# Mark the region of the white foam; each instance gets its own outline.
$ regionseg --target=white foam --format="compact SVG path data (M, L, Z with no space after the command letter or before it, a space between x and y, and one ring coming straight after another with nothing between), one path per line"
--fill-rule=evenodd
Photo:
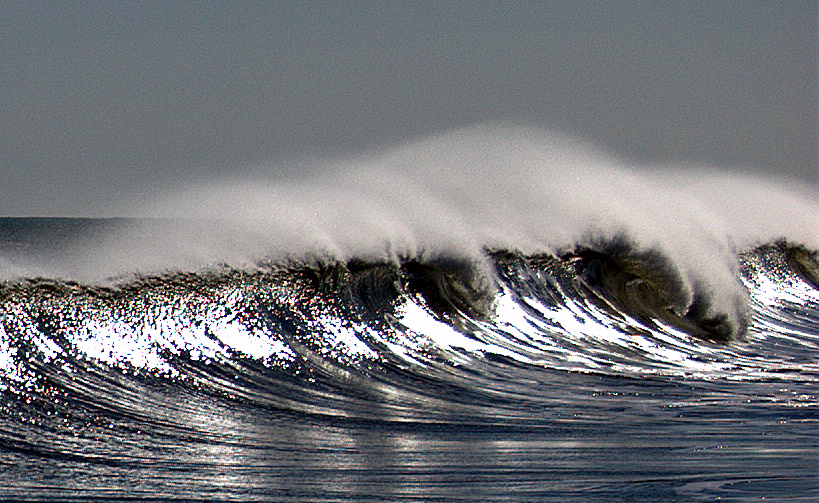
M147 198L136 195L133 202L117 209L118 215L185 220L154 220L87 247L66 259L61 274L85 280L125 273L198 268L220 263L247 267L261 258L394 259L399 256L429 256L451 254L479 257L485 247L514 249L527 253L554 251L596 237L613 237L623 232L645 249L660 249L678 265L686 281L703 283L712 293L727 292L724 301L729 303L738 288L734 251L782 236L818 249L815 191L791 182L686 166L630 166L578 140L542 130L504 125L485 125L423 139L391 149L354 158L305 161L304 176L287 178L274 163L240 179L224 179L168 188L163 195Z

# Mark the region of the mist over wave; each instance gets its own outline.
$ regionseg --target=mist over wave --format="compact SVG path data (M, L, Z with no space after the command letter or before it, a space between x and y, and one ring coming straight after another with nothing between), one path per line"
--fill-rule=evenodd
M648 262L679 283L680 310L698 297L708 296L709 310L730 313L738 324L747 296L737 277L737 253L782 238L817 250L815 193L789 180L776 180L694 166L633 166L575 138L540 129L496 124L463 129L352 158L304 161L304 176L283 177L275 164L253 175L167 188L161 196L131 201L117 213L139 219L118 221L115 232L89 232L87 237L63 243L60 254L47 260L32 258L4 266L6 276L44 275L93 282L106 278L180 270L196 270L223 264L232 267L253 267L262 260L399 262L406 259L429 261L457 257L490 274L485 264L485 250L511 250L528 255L542 253L559 254L581 249L601 250Z
M220 180L191 187L172 187L158 200L141 201L127 212L136 216L196 218L230 221L247 230L277 231L264 239L274 244L273 252L297 253L320 250L339 259L372 251L375 247L393 253L416 253L494 247L541 249L575 243L595 232L611 233L628 232L648 245L670 239L689 242L713 236L720 240L731 239L742 248L782 236L810 245L816 245L815 192L790 180L774 180L691 166L631 166L579 140L547 131L520 127L482 126L427 138L397 148L352 159L311 161L314 174L308 178L270 181L261 176L235 180Z

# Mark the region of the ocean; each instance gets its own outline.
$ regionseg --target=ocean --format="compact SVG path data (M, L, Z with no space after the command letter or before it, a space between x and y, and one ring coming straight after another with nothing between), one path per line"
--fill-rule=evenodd
M310 174L288 179L259 176L174 187L132 203L121 218L0 218L0 500L7 501L774 501L819 500L819 272L814 194L795 183L685 166L632 166L573 140L540 131L489 127L457 132L357 158L311 162Z

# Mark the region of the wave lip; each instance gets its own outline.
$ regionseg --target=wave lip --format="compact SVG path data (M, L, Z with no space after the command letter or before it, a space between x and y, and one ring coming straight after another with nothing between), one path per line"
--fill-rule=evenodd
M785 251L787 263L791 270L795 271L802 279L810 284L815 288L819 289L819 253L816 251L812 251L801 245L797 246L789 245L783 240L773 245Z
M713 312L708 292L695 283L693 293L689 291L680 274L666 257L654 250L638 251L621 241L596 249L581 247L561 257L574 265L580 283L590 298L599 300L600 304L616 313L625 313L645 323L653 323L656 319L698 338L726 342L740 338L744 335L750 315L746 295L741 295L735 299L733 312Z

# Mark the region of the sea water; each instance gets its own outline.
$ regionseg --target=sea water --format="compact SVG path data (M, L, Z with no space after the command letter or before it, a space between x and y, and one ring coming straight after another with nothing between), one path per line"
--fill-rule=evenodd
M819 305L814 200L798 185L692 168L629 166L571 140L529 130L478 127L391 150L324 164L299 180L264 176L174 188L147 203L129 205L121 218L0 218L0 499L7 501L757 501L814 501L819 498L818 455Z

